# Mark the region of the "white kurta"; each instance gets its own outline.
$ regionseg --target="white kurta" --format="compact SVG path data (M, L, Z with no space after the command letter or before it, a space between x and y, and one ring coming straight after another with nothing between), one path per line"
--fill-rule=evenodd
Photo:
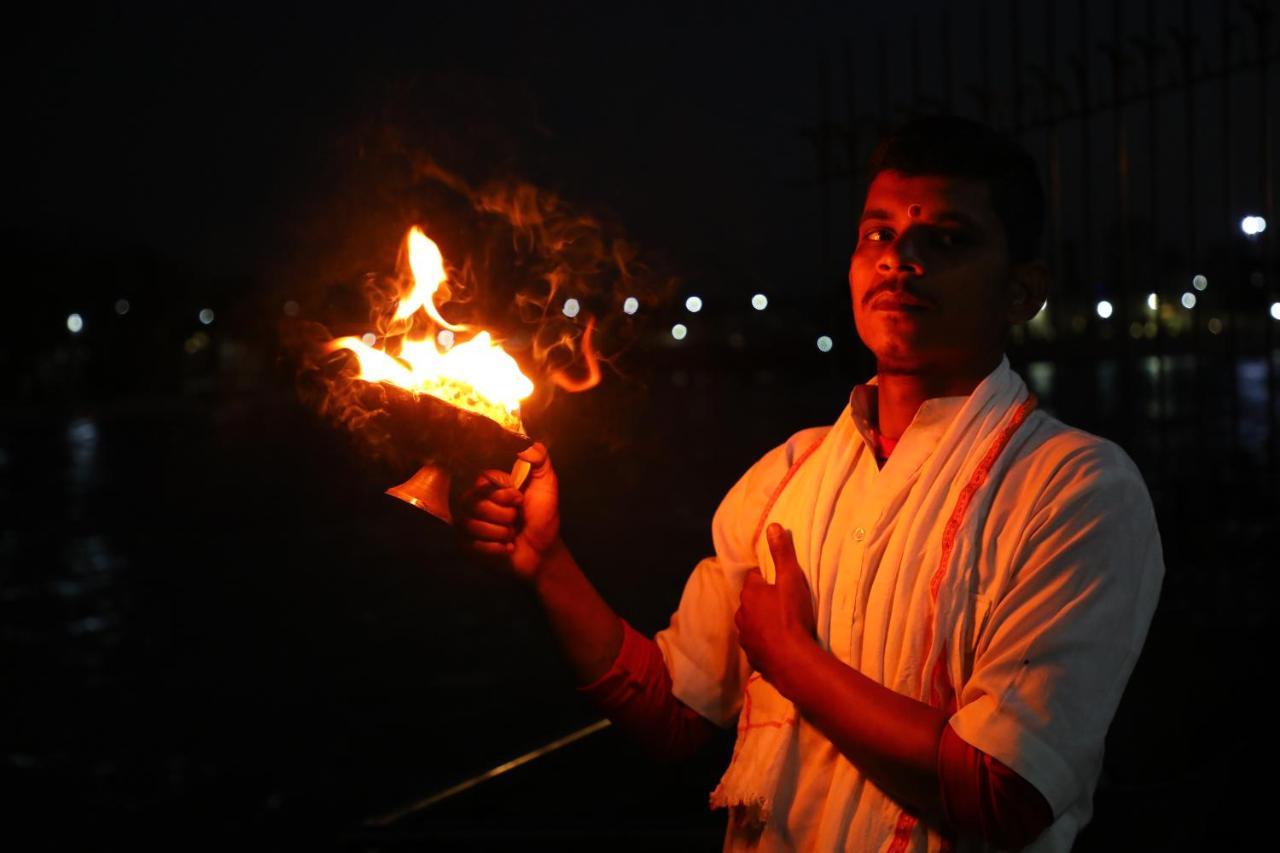
M1147 634L1164 574L1162 551L1149 494L1136 466L1120 447L1035 410L1020 428L1024 433L974 542L957 543L957 548L976 548L969 609L952 636L957 710L950 723L962 739L997 758L1035 785L1052 807L1056 821L1027 850L1065 852L1090 818L1106 732ZM913 490L929 488L920 471L935 470L948 444L941 441L968 397L934 398L923 403L882 471L874 460L871 432L875 378L856 389L835 425L802 431L761 458L726 495L712 522L716 555L700 562L689 578L669 626L655 636L671 675L674 695L721 727L734 727L752 670L738 643L734 621L744 571L768 561L767 546L752 539L772 494L795 460L821 438L823 443L798 471L814 465L821 476L795 477L769 516L793 530L798 557L814 593L818 642L841 661L883 684L892 681L910 651L902 638L916 635L928 608L929 555L902 552L905 543L940 539L946 517L910 517ZM887 850L902 809L869 781L802 715L798 720L798 759L785 767L769 822L754 842L729 821L724 850ZM940 851L944 837L920 822L910 836L909 851ZM1005 358L990 377L1020 384ZM991 849L971 839L958 839L957 849Z

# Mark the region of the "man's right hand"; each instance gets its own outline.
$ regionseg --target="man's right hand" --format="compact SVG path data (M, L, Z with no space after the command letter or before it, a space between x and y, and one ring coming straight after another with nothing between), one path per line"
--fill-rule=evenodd
M494 470L483 471L470 487L458 497L453 513L455 528L458 532L463 550L490 563L496 563L509 569L518 579L531 584L547 557L559 543L558 483L545 446L536 442L518 455L531 466L527 488L523 491L513 487L509 472Z

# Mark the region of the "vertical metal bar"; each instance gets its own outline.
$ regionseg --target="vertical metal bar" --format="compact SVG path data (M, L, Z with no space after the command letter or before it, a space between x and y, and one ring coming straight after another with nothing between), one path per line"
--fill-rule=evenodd
M911 114L918 114L923 101L922 86L921 54L919 39L919 25L918 18L913 15L910 20L909 40L911 101L912 101Z
M861 150L860 124L858 115L857 80L850 40L847 36L842 40L846 122L844 141L848 170L848 201L850 217L847 221L853 224L853 234L855 239L865 191L863 184L864 166ZM868 362L869 354L865 347L854 346L855 360L851 366L858 376L875 371L874 361ZM847 235L841 238L841 245L851 250ZM843 267L849 262L848 255L842 255L840 260ZM840 291L841 305L848 288L842 287ZM853 309L850 303L846 310Z
M860 214L863 192L861 184L862 167L858 128L856 77L853 64L854 60L849 38L845 37L843 41L843 59L846 117L845 146L849 172L849 206L853 222L857 222Z
M1061 274L1062 250L1062 231L1061 126L1064 119L1054 110L1052 82L1056 73L1055 2L1048 0L1045 19L1046 83L1046 111L1048 138L1049 198L1050 233L1049 259L1056 276ZM1060 306L1049 314L1053 327L1055 341L1061 341L1064 328L1063 313Z
M890 117L888 87L888 78L887 39L882 25L878 38L877 51L877 60L879 107L879 121L881 125L887 123Z
M1185 124L1186 175L1187 247L1189 264L1193 270L1198 266L1199 258L1198 232L1199 218L1196 165L1198 161L1196 141L1196 131L1198 127L1195 91L1195 73L1194 66L1196 37L1192 22L1190 0L1183 0L1183 27L1178 36L1182 63ZM1208 447L1203 366L1197 350L1192 350L1193 417L1195 425L1195 447ZM1202 456L1190 454L1195 466L1197 479L1203 469Z
M1221 159L1223 166L1223 224L1226 230L1226 245L1230 245L1237 237L1233 213L1234 197L1232 185L1233 129L1231 103L1231 33L1230 3L1224 2L1219 7L1221 15L1220 33L1221 37L1221 120L1223 155ZM1228 320L1226 332L1230 378L1230 424L1231 434L1229 444L1231 458L1224 473L1234 476L1239 447L1239 396L1238 369L1239 355L1237 303L1236 292L1238 285L1236 279L1238 271L1232 261L1232 255L1228 251L1227 260L1228 267L1225 286ZM1197 338L1200 324L1195 322Z
M1092 111L1090 91L1088 15L1087 0L1078 0L1079 35L1079 52L1077 72L1080 96L1081 192L1081 224L1079 269L1084 285L1084 291L1091 294L1093 266L1092 257L1092 166L1089 119Z
M952 114L955 112L953 91L954 71L950 17L950 9L944 6L942 11L941 28L943 67L943 100L947 113Z
M1230 405L1228 455L1214 468L1220 488L1215 490L1226 495L1226 518L1235 523L1241 520L1242 497L1239 485L1239 394L1238 318L1236 309L1238 265L1230 248L1236 236L1232 210L1234 203L1232 158L1234 152L1231 95L1232 67L1230 2L1222 2L1220 6L1221 20L1220 34L1221 38L1221 84L1222 158L1223 169L1222 224L1226 231L1225 286L1228 321L1226 331L1227 339ZM1242 550L1239 536L1228 536L1227 557L1231 566L1240 566ZM1199 340L1200 324L1193 313L1194 331L1193 340Z
M1158 269L1160 224L1158 165L1159 141L1156 67L1158 48L1154 6L1154 0L1145 0L1146 34L1144 46L1147 96L1148 186L1148 212L1150 237L1145 268L1151 277L1151 271ZM1157 301L1154 342L1155 362L1154 394L1156 403L1157 429L1156 465L1150 468L1162 481L1168 473L1168 417L1165 394L1165 340ZM1149 280L1151 291L1158 292L1158 288Z
M1262 180L1264 217L1270 226L1275 227L1273 153L1271 138L1272 113L1268 97L1269 92L1268 81L1270 61L1269 39L1274 12L1270 7L1259 4L1256 8L1256 18L1258 42L1258 70L1260 137L1259 157ZM1280 441L1280 423L1277 416L1277 371L1274 357L1276 320L1264 315L1264 353L1267 381L1267 422L1268 426L1266 449L1271 490L1270 499L1275 500L1274 490L1280 463L1276 446ZM1277 293L1275 264L1271 262L1274 244L1265 231L1258 236L1261 242L1265 292L1267 296L1264 305L1268 306L1274 302Z
M1118 275L1116 314L1120 331L1118 348L1120 395L1120 444L1130 447L1133 428L1134 395L1132 391L1132 338L1130 333L1131 313L1131 278L1133 271L1130 240L1129 155L1124 100L1124 63L1123 0L1112 0L1112 44L1110 50L1112 77L1113 138L1115 170L1116 228L1118 254L1116 267Z
M1022 115L1023 98L1022 75L1021 31L1019 11L1021 7L1019 0L1010 0L1009 7L1011 34L1011 65L1013 89L1012 96L1012 132L1015 137L1021 133L1023 113Z
M981 55L980 59L981 69L982 105L983 121L989 125L992 121L990 65L990 59L991 51L988 0L983 0L980 9L980 33Z
M831 127L829 69L825 46L818 53L818 94L819 104L818 125L815 137L818 158L820 201L819 280L822 284L824 292L828 292L826 284L831 264L831 201L832 183L830 157L830 131Z

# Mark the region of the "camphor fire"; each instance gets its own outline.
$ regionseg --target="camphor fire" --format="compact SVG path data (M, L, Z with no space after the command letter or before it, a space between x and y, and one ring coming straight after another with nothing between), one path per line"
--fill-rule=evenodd
M348 349L354 353L360 365L359 379L369 382L386 382L415 394L427 394L464 409L487 416L512 432L523 432L518 405L533 393L534 385L520 370L515 360L482 330L469 340L444 347L432 327L455 334L469 332L468 327L449 323L440 315L434 301L440 285L446 280L443 258L436 244L415 225L407 235L408 258L413 282L410 292L399 301L384 342L399 339L400 350L395 356L356 337L341 337L330 343L329 350ZM430 322L419 322L420 310Z
M384 335L371 346L359 337L347 336L328 342L327 351L349 350L359 363L356 379L371 383L384 383L406 391L416 400L425 395L496 423L516 439L527 445L519 405L534 392L534 383L522 373L516 361L486 331L448 322L440 313L434 301L447 276L439 247L415 225L405 237L412 284L397 304ZM449 473L435 466L425 466L408 481L387 492L448 521ZM511 474L518 487L528 472L526 464L518 460ZM473 335L455 344L453 336Z

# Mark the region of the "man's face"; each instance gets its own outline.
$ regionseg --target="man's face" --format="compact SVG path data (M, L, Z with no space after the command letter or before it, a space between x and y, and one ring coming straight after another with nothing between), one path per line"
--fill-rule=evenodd
M876 356L880 372L928 373L948 375L990 367L1002 352L1009 324L1010 266L1004 228L989 204L989 188L982 181L938 176L909 176L886 170L874 178L867 195L849 275L856 328L861 339Z

